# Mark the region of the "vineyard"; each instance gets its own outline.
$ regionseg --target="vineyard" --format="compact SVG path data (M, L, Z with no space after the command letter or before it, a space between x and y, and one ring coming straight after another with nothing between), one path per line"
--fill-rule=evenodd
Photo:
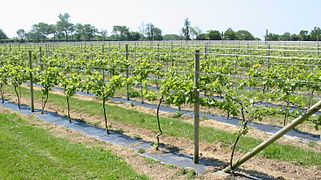
M214 41L212 42L153 42L149 43L143 42L66 43L44 44L9 44L0 46L0 89L2 102L5 102L7 91L13 90L18 107L21 106L21 91L30 90L32 97L34 88L41 90L41 113L45 113L48 101L51 97L51 91L56 88L60 88L64 95L67 118L72 122L73 118L71 102L76 93L92 94L100 101L104 125L107 135L110 128L109 115L106 108L110 99L118 97L128 101L133 100L138 101L142 104L151 104L156 106L154 126L155 132L155 150L159 149L164 133L160 111L161 107L169 107L176 109L175 116L182 117L184 111L192 111L194 116L203 120L202 114L215 115L224 118L227 122L237 119L241 124L232 141L229 166L232 166L238 147L242 146L242 136L246 136L251 130L251 123L282 127L286 126L294 119L306 113L308 109L318 102L321 96L321 54L318 44L278 43L242 42L228 42ZM317 139L316 143L320 142L321 113L317 112L295 128L297 132L309 134ZM320 164L314 166L320 168ZM33 103L30 108L34 109Z

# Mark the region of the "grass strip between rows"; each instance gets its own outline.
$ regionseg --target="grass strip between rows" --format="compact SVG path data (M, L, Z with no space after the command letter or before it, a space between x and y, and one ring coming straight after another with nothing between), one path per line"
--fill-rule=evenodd
M57 138L51 135L47 130L30 125L27 121L18 117L14 114L0 114L0 169L0 179L87 179L147 179L147 177L141 176L136 173L120 158L108 151L98 147L93 147L89 148L82 144L78 143L71 143L64 139Z

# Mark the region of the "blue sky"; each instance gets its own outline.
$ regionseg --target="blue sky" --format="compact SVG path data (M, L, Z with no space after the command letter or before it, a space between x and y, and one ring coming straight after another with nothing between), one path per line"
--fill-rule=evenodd
M197 26L205 32L209 29L216 29L222 31L230 27L235 30L244 29L248 30L256 36L262 38L267 28L272 32L279 33L289 32L296 33L302 29L310 30L317 26L321 26L321 1L317 0L27 0L0 0L1 7L0 14L0 28L6 32L9 37L16 36L16 30L20 28L30 30L32 25L39 22L55 23L58 19L60 13L68 12L71 16L72 23L91 23L99 29L107 29L110 33L113 25L126 25L137 32L139 24L150 22L162 29L164 34L169 33L180 33L184 18L188 17L193 26Z

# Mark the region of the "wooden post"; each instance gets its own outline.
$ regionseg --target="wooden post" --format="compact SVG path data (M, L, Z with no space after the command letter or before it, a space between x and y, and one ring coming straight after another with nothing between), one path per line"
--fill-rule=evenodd
M207 43L205 43L204 50L204 60L207 60Z
M39 60L41 71L43 71L44 67L43 69L42 56L42 50L40 46L39 49Z
M135 42L134 47L134 60L136 60L136 54L137 54L136 50L137 46L137 42Z
M235 62L234 67L235 65L234 69L236 73L237 72L238 60L238 56L236 50L236 45L233 49L234 59L235 57ZM236 75L236 74L235 73L235 75Z
M48 44L45 45L46 49L46 55L48 58Z
M150 61L151 60L157 60L157 64L159 61L159 57L160 49L160 45L158 42L157 47L157 55L155 57L151 57ZM151 63L155 63L153 62L151 61Z
M102 46L101 53L102 57L104 54L104 44Z
M105 69L104 68L106 67L102 67L102 75L103 81L105 84ZM104 54L104 45L102 45L101 52L101 58L104 58L102 57Z
M193 160L194 164L198 164L199 162L199 108L200 104L199 99L199 87L200 69L200 51L198 50L195 51L194 66L194 94L195 98L194 107L194 149Z
M172 55L173 51L173 44L171 41L170 47L170 51L171 63L171 67L175 66L174 65L174 59Z
M320 53L319 46L319 33L317 36L317 55L319 58L319 51Z
M319 56L319 37L320 31L318 29L317 34L317 56Z
M127 82L126 87L126 91L127 101L131 100L130 99L129 90L129 86ZM128 51L128 44L126 44L125 47L126 53L125 51L126 61L128 63L129 52ZM127 64L126 67L126 79L130 78L129 77L129 64Z
M34 97L33 82L33 76L32 67L33 69L32 64L32 56L31 51L30 49L28 54L29 56L29 60L30 76L30 89L31 105L31 112L34 112L35 108L34 107Z
M270 62L269 64L270 56L270 47L271 49L270 44L268 44L267 48L268 48L266 53L267 59L267 67L269 70L270 66Z
M248 160L260 152L273 143L281 137L301 123L312 115L317 112L321 109L321 100L318 102L310 108L302 115L293 120L292 122L281 129L273 135L271 137L260 144L251 151L246 154L240 158L237 162L232 165L232 169L231 168L230 166L227 167L222 171L227 173L229 172L233 169L235 169Z
M269 34L268 29L266 29L265 42L266 46L268 43L268 32Z

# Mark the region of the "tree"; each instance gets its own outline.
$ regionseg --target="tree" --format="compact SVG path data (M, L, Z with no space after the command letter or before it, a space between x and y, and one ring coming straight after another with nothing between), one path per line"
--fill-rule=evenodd
M32 27L32 29L35 31L42 34L42 35L47 37L47 39L50 34L54 34L55 32L55 30L54 25L49 24L41 22L37 24L34 24Z
M8 39L7 35L6 35L2 29L0 29L0 39Z
M75 25L75 39L78 40L78 41L82 39L87 40L92 40L97 32L98 32L97 28L96 28L93 26L89 24L87 24L83 25L79 23Z
M208 38L206 33L203 33L199 34L196 38L196 40L207 40L207 38Z
M70 23L69 21L70 15L67 13L63 13L65 14L59 14L59 20L56 24L58 32L58 34L64 34L66 42L67 40L68 42L68 35L73 33L74 31L74 24Z
M146 27L145 32L148 40L163 40L162 31L162 30L156 27L151 23L147 24Z
M141 33L137 32L131 32L128 40L131 41L137 41L141 39L142 35Z
M230 28L228 28L224 33L224 39L227 40L236 40L236 32L234 31Z
M311 31L309 37L310 35L310 40L315 41L321 40L320 39L321 29L318 27L313 27L315 28Z
M190 29L190 33L192 37L192 39L196 39L198 35L199 35L203 32L202 31L199 27L195 26L196 27L191 27Z
M163 40L181 40L181 37L179 35L175 34L166 34L163 36Z
M301 30L298 36L300 41L308 41L309 39L308 31L304 30Z
M267 40L270 41L278 41L279 39L279 35L278 34L270 33L269 33L267 37Z
M26 37L26 33L24 29L18 29L17 32L16 32L19 37L21 41L24 41Z
M94 36L98 31L96 27L92 25L88 24L85 24L84 26L84 30L83 34L86 40L91 40L95 37Z
M256 39L254 37L249 31L245 30L240 30L236 32L236 39L239 40L252 40Z
M291 34L291 40L294 41L298 41L299 38L297 34Z
M154 35L154 31L155 27L152 23L148 23L150 24L145 25L145 30L144 30L148 40L153 40L154 38L153 39Z
M292 39L291 38L291 34L289 32L285 32L284 34L279 36L279 40L282 41L291 41Z
M113 29L111 38L114 40L125 41L136 41L140 40L143 36L140 32L136 32L130 31L128 27L126 26L122 26L116 25L118 26L114 26Z
M191 23L187 17L184 21L184 24L182 29L182 33L184 37L185 40L189 40L191 39L190 36L191 27Z
M100 36L101 34L102 40L106 40L108 35L108 31L104 29L100 29L102 30L99 32Z
M146 32L145 33L146 29L146 24L144 23L140 23L142 24L138 26L139 31L141 34L145 34Z
M32 30L26 34L28 38L34 41L39 42L40 40L44 40L49 38L48 36L52 34L55 34L55 29L54 25L51 25L46 23L40 22L40 23L32 25Z
M78 22L75 26L75 32L74 36L77 41L80 41L83 33L83 25L79 23Z
M222 39L221 34L219 31L215 30L209 30L206 35L206 39L213 40L221 40Z
M45 40L46 38L46 36L40 33L35 30L32 30L27 33L26 34L26 39L36 42L38 42L42 40Z
M114 26L113 25L112 38L114 40L118 40L122 41L127 40L129 39L130 33L129 28L127 26L123 26L118 25Z

